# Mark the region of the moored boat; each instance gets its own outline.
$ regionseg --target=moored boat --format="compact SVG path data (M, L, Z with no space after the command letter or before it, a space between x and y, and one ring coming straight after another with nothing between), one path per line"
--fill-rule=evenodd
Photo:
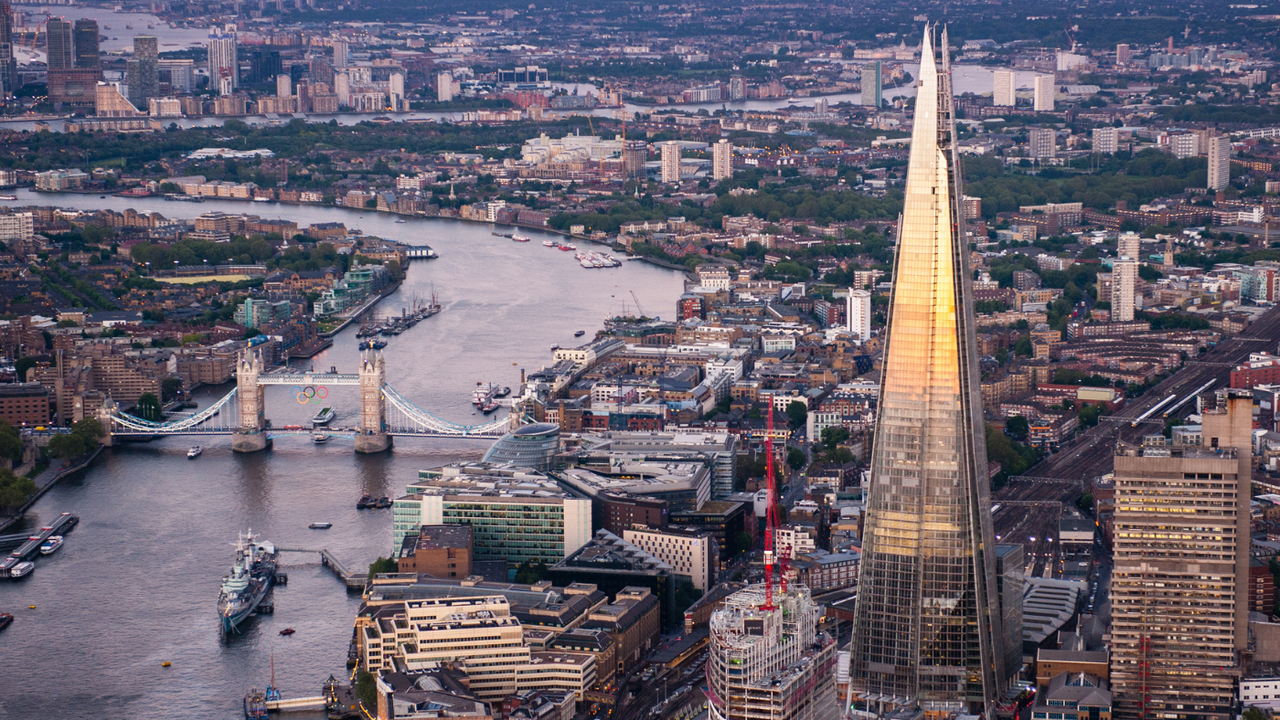
M556 242L552 240L544 240L542 244L546 247L557 247ZM16 195L15 197L14 199L16 199Z
M40 547L40 555L50 555L57 551L64 543L64 538L60 535L55 535L48 538Z
M187 457L190 459L194 459L200 456L203 452L203 448L198 445L192 447L188 450Z
M23 561L15 564L9 571L9 578L16 580L25 577L33 572L35 568L35 563L28 561Z
M525 243L526 242L530 242L531 238L528 237L519 233L514 233L511 237L512 241Z
M254 612L271 591L276 577L276 549L272 543L257 540L251 532L240 535L236 547L236 560L230 573L224 577L218 600L218 608L223 634L234 632L243 621Z
M309 525L309 529L329 529L332 527L332 523L328 522L314 522Z
M266 702L266 694L256 688L252 688L244 697L244 712L246 720L265 720L269 717Z
M9 613L0 612L0 631L1 631L8 627L13 621L13 615Z

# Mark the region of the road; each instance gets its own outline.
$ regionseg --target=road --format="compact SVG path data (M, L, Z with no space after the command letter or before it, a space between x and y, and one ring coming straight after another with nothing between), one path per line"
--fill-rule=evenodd
M622 698L612 715L612 720L657 720L662 717L674 716L696 696L702 695L698 688L706 681L701 674L707 655L707 649L692 654L673 670L660 665L649 666L658 669L655 677L644 680L638 693L631 697L625 683L621 692ZM667 701L655 715L652 711L662 701Z

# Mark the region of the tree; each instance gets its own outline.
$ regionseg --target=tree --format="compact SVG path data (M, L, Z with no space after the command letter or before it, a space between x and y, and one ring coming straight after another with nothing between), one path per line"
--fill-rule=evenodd
M161 416L161 406L160 401L153 393L145 393L138 398L135 411L138 417L155 422L160 420Z
M10 469L0 469L0 508L12 508L20 506L36 492L36 485L30 478L16 476Z
M1019 442L1024 442L1028 436L1029 430L1029 423L1023 416L1012 416L1006 419L1005 428L1005 433Z
M0 458L7 458L12 461L19 462L22 457L22 441L18 430L5 420L0 419Z
M395 573L398 569L398 564L393 558L380 557L370 564L367 578L372 579L375 574Z
M807 418L807 406L804 402L798 401L793 401L786 407L786 412L789 417L792 428L795 429L804 426Z
M788 448L787 463L792 470L798 470L804 467L807 461L805 453L797 448Z
M544 562L539 560L535 565L526 559L518 568L515 578L515 582L521 584L533 584L546 579L549 575L549 569Z
M182 391L183 385L182 379L178 377L169 377L162 380L162 397L165 401L169 401L175 398Z
M688 580L684 580L680 584L676 591L674 600L676 614L681 614L701 597L703 593L699 590Z
M377 694L376 681L371 673L362 669L357 676L355 689L357 697L368 714L376 711L377 703Z
M88 452L89 446L83 437L74 433L67 433L55 435L49 439L46 449L49 456L57 459L66 460L81 456Z
M849 439L849 432L846 428L840 427L826 427L820 432L821 443L826 446L829 450L834 450L840 443Z
M730 546L730 555L735 556L750 551L753 544L753 539L751 534L746 531L740 531L732 536Z

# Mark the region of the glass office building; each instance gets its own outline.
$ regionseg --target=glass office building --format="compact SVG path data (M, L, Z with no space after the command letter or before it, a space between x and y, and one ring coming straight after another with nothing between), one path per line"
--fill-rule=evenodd
M877 426L875 432L851 666L851 693L873 709L918 705L930 718L966 712L987 715L1007 681L997 585L975 337L971 277L963 231L946 31L941 32L942 70L937 69L930 29L925 30L903 213L901 218Z
M555 455L560 451L559 425L549 423L537 423L523 426L499 439L484 455L483 461L498 464L505 464L542 471L552 469Z

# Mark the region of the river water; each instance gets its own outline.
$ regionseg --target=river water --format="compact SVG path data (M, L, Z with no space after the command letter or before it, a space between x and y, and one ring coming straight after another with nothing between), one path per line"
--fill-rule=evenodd
M328 548L351 567L361 567L390 550L390 510L354 510L361 493L395 496L423 469L458 459L478 458L488 445L484 441L399 439L393 452L374 456L355 456L347 439L314 446L306 437L278 439L271 451L252 455L232 454L228 438L173 438L107 450L87 471L56 486L32 508L33 526L69 510L82 518L62 549L21 582L0 582L0 610L15 613L15 623L0 635L0 718L238 718L245 690L267 684L274 655L276 682L286 697L316 696L330 673L342 677L358 596L350 596L314 554L283 554L289 584L275 593L275 614L251 620L244 634L222 644L215 607L219 582L231 564L236 534L249 528L284 548ZM530 230L531 244L491 236L492 226L443 220L414 220L397 225L392 217L337 209L220 202L197 204L67 195L34 197L24 191L19 202L155 210L177 218L216 209L288 218L304 223L338 221L387 238L431 244L442 257L411 264L405 284L378 307L389 313L436 290L445 310L394 339L385 350L388 383L421 407L455 422L479 423L468 398L478 380L516 386L520 368L537 368L549 361L551 344L574 344L574 330L595 331L611 309L616 315L633 290L650 314L670 316L683 286L680 274L634 261L612 270L584 270L567 254L539 244L551 235ZM339 334L333 347L310 361L319 370L355 371L359 355L352 326ZM297 405L285 387L271 387L266 411L276 426L305 422L319 407ZM329 398L342 426L356 421L356 388L333 388ZM185 450L196 441L207 447L202 457L188 461ZM230 389L225 387L202 391L201 406ZM328 532L306 528L314 520L334 523ZM289 638L277 634L287 626L298 631Z

